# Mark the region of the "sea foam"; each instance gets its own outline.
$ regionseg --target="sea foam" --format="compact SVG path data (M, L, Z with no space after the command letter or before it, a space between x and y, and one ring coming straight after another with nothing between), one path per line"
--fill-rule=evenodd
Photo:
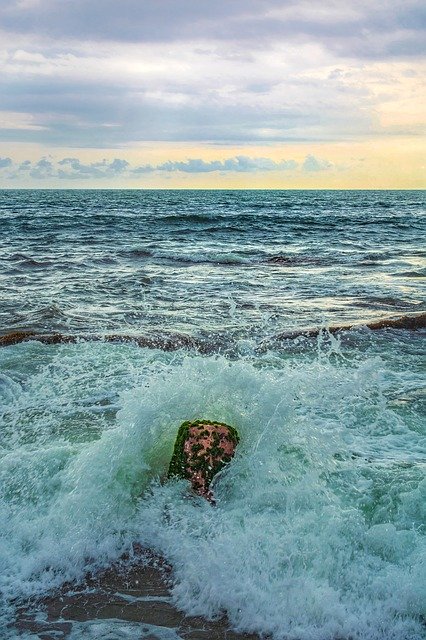
M4 377L0 520L1 587L5 601L5 621L13 599L45 594L69 580L80 581L87 571L105 567L130 550L135 541L163 556L173 567L172 601L185 612L215 618L226 613L233 628L273 635L274 639L324 640L354 638L366 640L419 640L424 637L425 593L425 482L419 423L415 405L393 405L396 384L412 389L418 381L414 370L403 374L377 355L351 358L331 336L329 345L298 357L269 353L260 358L164 354L127 345L93 343L52 346L25 344L10 347L3 357ZM234 425L242 436L236 457L215 481L216 507L190 494L186 482L164 482L176 432L183 419L209 418Z

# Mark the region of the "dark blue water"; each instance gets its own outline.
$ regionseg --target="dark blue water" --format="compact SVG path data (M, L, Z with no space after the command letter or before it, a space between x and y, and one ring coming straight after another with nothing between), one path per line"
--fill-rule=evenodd
M2 288L0 323L2 332L15 328L98 331L106 330L127 331L173 330L195 334L226 331L239 335L256 334L326 322L343 322L421 310L424 298L425 256L425 196L423 192L295 191L4 191L0 193L0 273Z

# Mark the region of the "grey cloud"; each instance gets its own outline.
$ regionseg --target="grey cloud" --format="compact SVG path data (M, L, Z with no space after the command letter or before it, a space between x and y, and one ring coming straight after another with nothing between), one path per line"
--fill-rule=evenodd
M252 100L250 94L236 91L229 101L213 88L193 86L185 89L185 100L181 105L172 99L179 94L179 88L164 87L165 95L163 100L153 99L147 92L131 83L123 87L116 78L91 82L69 81L60 78L50 79L23 76L10 78L0 77L0 109L32 114L32 121L38 128L28 129L0 130L0 140L39 142L52 145L75 147L116 148L130 141L216 141L225 142L288 141L330 139L371 129L371 118L368 111L359 108L359 97L353 91L345 95L335 87L325 97L323 82L302 84L296 79L292 81L292 91L304 94L305 101L281 106L274 104L259 105L257 95Z
M422 13L419 1L384 0L377 6L362 0L318 1L319 10L295 0L218 0L214 4L197 0L125 0L120 4L111 0L39 0L33 3L0 0L0 19L4 28L28 34L30 43L24 53L38 55L47 49L46 62L26 67L11 59L5 64L6 73L0 73L0 110L29 115L28 125L0 129L0 140L10 142L29 142L61 147L116 148L143 141L198 141L215 143L326 141L380 133L375 107L380 98L372 97L368 84L349 83L337 72L315 80L316 62L302 45L320 42L339 56L353 55L361 58L418 54L420 47ZM116 50L135 52L134 48L103 46L99 61L104 60L103 72L94 78L98 42L107 38L119 41L151 41L153 46L143 48L134 65L141 68L140 75L133 70L126 75L127 58ZM300 44L301 60L287 62L281 49L274 52L284 67L268 65L273 42ZM182 54L182 73L167 73L167 48L154 43L186 39L200 39L200 47L175 45L171 60L179 65ZM84 59L68 66L55 65L58 57L68 51L74 56L87 56L91 67L86 71ZM79 50L78 38L92 40L89 48ZM154 71L143 71L145 62L154 62ZM319 68L331 60L328 53L319 63ZM347 65L332 57L337 69ZM117 63L124 65L122 77ZM108 60L114 70L109 73Z
M187 173L203 173L224 170L224 161L214 161L206 162L200 159L188 159L190 160L177 162L169 161L157 167L158 170L169 172L181 171Z
M79 179L104 178L116 176L125 172L129 164L126 160L117 158L110 162L106 160L99 162L87 164L81 163L79 159L75 158L64 158L57 163L60 167L55 174L57 178L70 179Z
M177 162L169 161L158 166L156 170L170 172L179 171L187 173L226 172L238 172L275 171L295 169L298 164L293 160L276 162L268 158L252 158L245 156L236 156L236 157L224 160L209 161L207 162L201 159L192 159L181 162Z
M307 172L316 172L325 170L330 169L334 166L332 163L327 160L317 158L313 155L309 154L305 159L302 166L302 169Z
M55 179L78 180L111 178L125 174L130 166L128 160L115 158L111 161L104 160L97 162L87 164L83 163L77 158L66 157L60 160L50 159L44 157L37 161L25 160L19 163L14 164L12 161L5 163L0 162L0 170L7 171L8 178L18 179L21 177L29 177L36 180Z
M51 177L53 174L53 163L45 158L42 158L30 168L30 177L37 179L45 179Z
M294 170L299 166L295 160L289 160L275 161L269 158L251 158L247 156L238 156L222 160L205 161L201 159L189 159L185 161L169 161L155 165L149 164L133 167L124 159L116 158L111 161L103 160L99 162L84 163L75 157L68 157L58 160L43 158L35 162L28 160L15 164L11 163L0 165L0 169L10 169L8 176L16 179L22 176L29 176L34 179L40 180L47 179L72 180L104 179L118 177L135 178L143 174L180 172L193 174L215 172L227 173L238 172L264 172Z
M293 3L284 0L217 0L213 3L196 0L123 0L120 4L113 0L78 0L58 2L54 0L41 0L32 6L23 6L16 0L5 1L0 11L1 22L7 30L25 33L37 33L54 37L73 37L79 39L129 41L161 41L220 37L223 30L227 31L227 23L242 23L253 18L264 19L266 13L270 8Z
M114 0L63 0L41 0L33 5L25 6L15 0L5 0L0 11L0 19L4 30L59 39L67 38L90 41L110 40L120 42L160 42L192 40L218 40L236 43L249 42L253 48L271 40L303 42L307 39L320 42L340 55L356 55L360 57L373 57L417 54L425 48L420 32L424 29L426 21L424 6L420 0L383 0L379 3L343 0L338 3L325 0L318 2L318 12L315 2L309 6L295 0L217 0L213 3L197 0L123 0L119 3Z
M145 164L132 169L131 168L131 173L135 175L138 175L151 173L155 171L156 167L152 165L146 164Z
M9 167L12 165L12 161L11 158L7 157L3 158L0 157L0 169Z

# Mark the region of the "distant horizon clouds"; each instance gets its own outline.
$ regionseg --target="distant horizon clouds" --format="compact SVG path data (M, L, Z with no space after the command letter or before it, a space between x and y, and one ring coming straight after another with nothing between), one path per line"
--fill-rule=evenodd
M105 170L116 157L138 169L134 151L140 149L139 166L152 164L158 173L201 174L213 182L221 172L237 176L250 170L234 158L264 159L255 172L287 171L296 167L278 166L280 157L294 157L294 148L301 148L295 161L305 175L343 166L340 155L356 156L355 145L362 145L367 164L391 139L411 150L412 176L421 181L423 163L419 165L417 147L424 134L424 62L426 7L417 0L384 0L378 5L363 1L219 0L212 4L195 0L62 0L3 0L0 7L0 154L16 165L29 158L37 181L35 165L50 154L78 160L54 171L50 178L63 181L60 170L73 181L108 177L135 180L131 170ZM169 150L170 145L190 145L191 155L175 157ZM349 182L356 163L347 160L345 180ZM384 154L392 165L387 174L397 170L397 156ZM107 163L85 173L84 167L101 163L104 156ZM3 170L0 185L6 185ZM49 173L41 165L40 175Z
M116 158L110 161L106 159L97 162L83 163L76 157L69 157L58 159L51 157L43 157L36 161L26 160L16 163L9 157L0 157L0 170L9 180L14 181L25 175L41 180L52 178L65 179L78 179L83 180L95 178L109 178L120 175L136 178L142 174L183 172L190 174L242 172L242 173L294 171L323 171L329 169L333 166L331 162L308 155L302 164L292 159L288 160L274 161L266 157L253 158L246 156L238 156L220 160L208 161L198 158L176 161L169 160L163 163L155 165L149 164L134 166L124 159Z

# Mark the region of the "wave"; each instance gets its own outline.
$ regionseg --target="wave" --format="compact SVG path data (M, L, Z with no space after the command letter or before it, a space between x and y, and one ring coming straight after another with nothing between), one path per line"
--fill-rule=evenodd
M266 264L288 266L293 266L308 265L312 264L316 265L321 264L328 264L330 260L328 259L312 256L294 255L290 256L280 255L273 255L262 259L261 262Z
M351 638L366 640L421 640L423 633L424 539L422 535L425 484L423 469L408 458L410 453L420 451L422 434L412 431L412 418L397 414L383 402L390 373L381 358L334 362L326 358L281 362L279 368L220 357L186 356L182 358L131 360L137 350L114 357L108 345L86 344L41 365L36 354L36 370L17 400L10 399L11 416L28 407L27 421L16 422L1 456L0 479L2 483L1 508L0 584L7 599L42 597L67 583L70 590L89 572L95 574L131 552L134 542L166 559L171 567L171 602L187 615L218 619L225 611L232 627L279 640L292 637L299 640ZM185 481L162 483L180 422L204 415L236 426L242 438L237 456L215 481L216 508L189 493ZM75 417L75 431L68 431L71 409L101 384L120 385L118 418L93 439L83 438L91 423ZM404 381L413 383L411 370Z
M218 264L227 265L244 264L250 262L250 257L237 253L231 251L227 252L213 251L205 250L192 252L176 251L163 251L154 249L136 248L120 252L120 256L132 258L150 258L151 262L159 262L183 264Z
M175 214L164 214L159 217L159 222L163 223L182 225L180 224L200 223L216 221L222 217L215 212L209 213L184 213L180 212ZM227 216L222 216L226 220Z
M385 307L404 308L415 308L417 305L417 303L406 300L400 297L382 296L367 296L353 302L355 306L359 306L366 307L370 309L375 308Z
M211 251L207 250L190 252L178 251L162 251L154 249L137 248L119 252L120 256L128 258L148 258L154 262L158 261L167 263L190 264L251 265L260 264L278 266L280 265L285 266L317 264L324 264L328 262L325 258L310 256L295 255L289 256L279 254L263 256L259 253L254 251L239 252L229 251Z
M425 278L426 276L426 269L422 269L424 270L416 270L401 272L395 272L393 275L396 277L420 278Z
M7 262L12 263L14 267L10 270L14 273L37 270L43 270L50 267L55 267L57 264L55 260L52 256L38 257L37 258L23 253L14 253L7 257Z
M182 252L176 253L169 253L153 252L153 258L159 260L170 261L174 263L187 264L209 264L232 265L230 266L249 264L251 261L251 257L232 252L210 252L206 250L201 252L187 253Z
M120 251L119 250L118 255L125 257L138 258L142 258L151 257L153 254L152 250L143 248L133 248L128 250Z
M152 257L155 259L170 260L177 263L199 263L227 265L254 265L289 266L318 265L329 265L332 259L323 257L304 255L281 255L263 256L256 252L239 253L231 252L213 252L203 251L198 253L173 253L169 254L152 252Z

